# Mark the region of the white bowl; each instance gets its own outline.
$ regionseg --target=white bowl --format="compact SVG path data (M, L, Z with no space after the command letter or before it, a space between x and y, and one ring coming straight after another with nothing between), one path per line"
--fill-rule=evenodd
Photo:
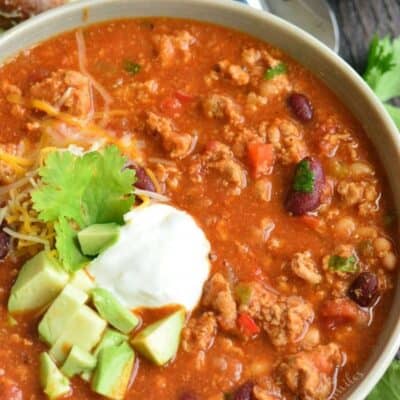
M314 73L335 93L362 124L366 133L374 145L388 176L395 202L397 213L400 213L400 180L398 176L400 169L400 135L395 125L378 99L355 71L332 51L316 39L298 28L273 15L258 11L230 0L89 0L70 4L47 12L22 23L3 35L0 40L0 62L4 62L20 51L65 31L102 21L122 18L156 16L164 16L193 19L215 23L246 32L271 44L280 48ZM400 291L397 290L392 308L375 349L364 349L371 352L369 359L363 370L352 379L348 388L339 388L340 393L348 400L363 400L368 394L383 374L395 355L400 343Z

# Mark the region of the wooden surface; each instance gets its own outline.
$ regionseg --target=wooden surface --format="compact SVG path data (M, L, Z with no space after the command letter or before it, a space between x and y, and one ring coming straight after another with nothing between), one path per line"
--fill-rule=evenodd
M400 36L400 0L328 0L337 17L340 30L340 53L358 72L363 72L365 65L368 45L373 35L377 33L381 36L389 34L393 36Z

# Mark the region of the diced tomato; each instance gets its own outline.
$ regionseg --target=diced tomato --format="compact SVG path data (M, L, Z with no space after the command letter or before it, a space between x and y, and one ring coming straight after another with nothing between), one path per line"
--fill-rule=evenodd
M177 90L175 94L176 98L182 102L183 103L187 103L193 100L194 98L195 97L191 95L184 92L180 90Z
M252 336L257 334L260 332L260 328L256 323L248 314L244 313L240 313L238 317L238 323L239 327L243 333L247 336Z
M160 107L163 112L169 115L173 115L180 111L182 107L182 103L179 100L179 99L173 96L171 96L166 98L161 102Z
M298 217L305 225L312 229L317 230L320 225L320 219L317 217L308 215L304 215L299 217Z
M273 146L272 144L257 143L253 142L248 144L248 157L252 172L253 177L256 178L262 175L265 175L270 173L275 161L275 156Z
M345 324L358 323L363 323L367 321L368 317L367 313L359 309L357 305L347 298L340 298L332 300L327 300L322 306L320 313L321 317L325 320L327 327L332 329L339 325Z

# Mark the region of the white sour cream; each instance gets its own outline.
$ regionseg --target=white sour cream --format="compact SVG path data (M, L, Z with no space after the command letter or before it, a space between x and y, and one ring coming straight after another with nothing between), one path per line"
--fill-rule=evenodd
M156 308L174 304L182 305L188 310L192 310L199 302L204 284L208 277L210 268L208 257L210 250L210 245L204 233L191 216L187 213L165 204L152 204L146 207L136 209L124 215L126 223L121 229L118 241L106 250L90 263L88 270L95 280L97 286L109 289L127 308Z

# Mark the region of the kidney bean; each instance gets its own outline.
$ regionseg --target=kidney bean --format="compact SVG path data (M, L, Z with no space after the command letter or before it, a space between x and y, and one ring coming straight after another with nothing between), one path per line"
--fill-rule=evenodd
M299 120L303 122L307 122L311 120L313 116L313 109L311 103L307 97L303 94L294 92L289 96L287 101L290 108L295 117Z
M154 184L151 179L146 172L144 168L135 164L132 164L127 167L134 170L136 174L136 181L134 185L136 187L139 189L155 192L156 192L156 190Z
M8 254L10 245L10 236L2 230L0 230L0 260L4 259Z
M179 398L179 400L198 400L198 397L192 392L184 392Z
M233 393L232 400L255 400L255 398L253 393L254 383L250 381L248 381L242 385Z
M362 307L368 307L372 305L376 298L378 293L378 280L375 274L370 272L361 272L358 276L353 282L350 287L348 291L348 296L355 302Z
M321 194L323 186L325 183L325 175L321 163L315 157L306 157L297 165L296 170L297 171L301 162L307 161L310 169L314 176L313 190L310 192L304 192L293 189L294 181L285 202L285 208L294 215L297 216L303 215L319 207L321 200Z

